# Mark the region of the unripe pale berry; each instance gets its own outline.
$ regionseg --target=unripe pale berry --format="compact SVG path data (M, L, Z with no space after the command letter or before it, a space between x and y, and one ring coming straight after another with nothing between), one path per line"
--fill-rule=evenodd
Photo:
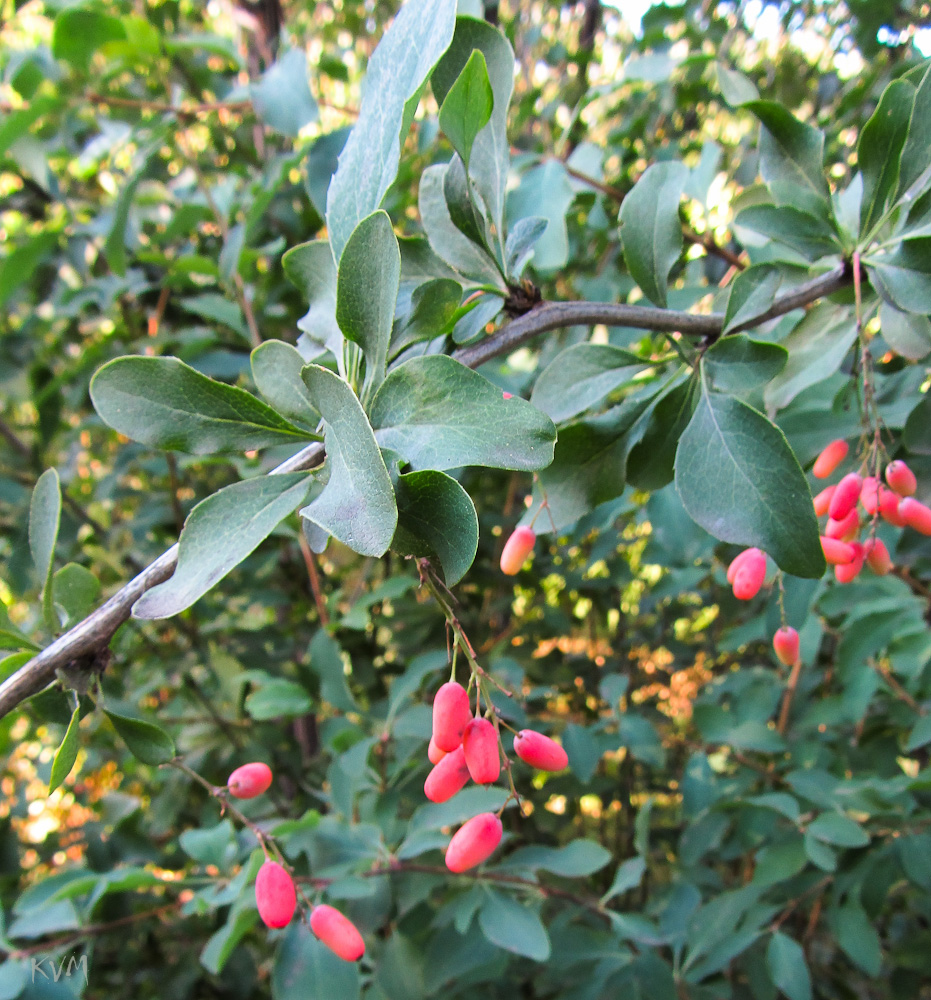
M846 441L838 439L827 445L818 456L812 468L812 474L817 478L826 478L831 475L848 454L849 447Z
M741 600L750 600L758 593L764 581L766 572L766 556L759 548L753 548L746 551L750 554L741 562L733 578L733 590L735 597Z
M863 481L860 475L856 473L850 473L841 479L832 497L828 510L829 516L836 520L842 520L856 505L862 491Z
M534 547L536 535L532 528L528 526L518 526L508 539L503 549L500 562L501 571L506 575L516 575L520 570L526 561Z
M863 547L866 563L876 575L885 575L891 571L893 564L887 548L882 540L878 538L871 538L863 543Z
M854 560L847 564L835 566L835 577L839 583L850 583L860 572L864 564L864 553L863 546L859 543L850 543L854 551Z
M831 499L836 488L836 485L831 485L822 490L813 498L814 508L817 517L823 516L827 513Z
M431 801L438 803L446 801L459 792L469 780L469 770L466 763L465 753L461 745L454 750L445 755L433 768L425 781L424 790L426 797Z
M279 928L287 926L293 916L296 905L296 891L292 878L283 866L276 862L266 861L259 870L256 878L255 887L256 904L260 917L268 927Z
M491 784L498 780L500 769L500 761L498 735L493 724L489 720L482 718L474 718L469 722L464 731L462 745L469 774L477 784Z
M898 512L904 524L925 535L931 535L931 508L910 497L905 497L898 506Z
M445 757L447 752L440 749L436 744L432 736L431 736L428 747L428 759L433 764L437 764Z
M482 813L467 821L452 838L446 851L445 860L448 869L455 873L463 872L479 865L491 855L500 843L503 832L501 819L493 813Z
M799 634L793 627L783 626L776 631L773 638L773 647L778 658L785 666L793 666L798 659L799 653Z
M839 539L848 541L855 537L859 529L860 524L857 510L853 507L844 518L837 520L833 518L829 518L824 532L826 537Z
M568 767L568 755L562 746L547 736L532 730L525 729L520 731L514 738L514 751L519 758L534 768L545 771L559 771Z
M913 496L917 489L917 480L913 472L903 460L895 460L886 465L885 476L887 482L894 492L903 497Z
M433 706L433 741L438 749L448 752L455 750L461 742L464 729L472 717L468 695L465 689L456 682L451 681L442 685L435 696Z
M230 794L236 798L245 799L253 798L264 793L269 787L273 778L272 771L267 764L260 762L254 762L243 765L236 769L230 774L227 785Z
M834 565L846 565L852 563L856 556L856 551L852 544L832 538L821 536L821 543L825 558L828 563Z
M364 954L365 946L361 935L353 923L339 911L326 904L321 904L313 908L310 919L310 927L317 938L343 960L351 962L358 961Z

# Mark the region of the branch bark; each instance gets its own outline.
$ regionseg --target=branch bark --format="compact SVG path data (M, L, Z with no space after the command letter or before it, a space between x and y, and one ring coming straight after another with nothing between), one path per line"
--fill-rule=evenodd
M542 332L578 325L626 326L662 332L678 332L713 342L722 335L724 317L720 314L702 315L648 307L587 302L544 302L510 322L478 344L458 350L451 356L469 367L475 368L494 358L511 352ZM176 568L178 547L176 543L95 611L35 656L0 685L0 718L53 681L58 670L107 646L118 628L130 617L133 604L150 588L168 579ZM849 285L852 279L849 266L845 263L777 298L769 309L728 332L737 333L812 303ZM323 461L324 453L321 443L312 443L268 473L279 474L312 469Z

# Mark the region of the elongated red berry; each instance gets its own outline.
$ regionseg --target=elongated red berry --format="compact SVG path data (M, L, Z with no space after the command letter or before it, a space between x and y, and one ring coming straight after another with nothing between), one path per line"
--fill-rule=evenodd
M255 888L256 903L259 914L264 923L271 928L279 928L287 926L293 916L296 905L296 891L292 878L283 866L276 862L266 861L259 870L256 877Z
M901 504L906 502L892 491L881 487L879 494L879 512L883 519L889 523L897 527L905 527L906 523L901 512Z
M887 465L885 472L886 481L894 492L903 497L909 497L914 495L917 489L917 478L905 462L901 460L894 460Z
M426 797L431 801L438 803L446 801L459 792L469 780L469 770L466 763L465 753L461 745L454 750L445 755L433 768L425 781L424 790Z
M842 520L856 505L861 493L863 485L862 477L856 473L850 473L841 479L832 497L828 510L829 516L836 520Z
M878 538L869 538L862 544L866 563L876 575L885 575L891 571L893 564L887 548L883 541Z
M474 718L469 722L464 731L462 745L469 774L477 784L491 784L498 780L500 769L500 760L498 735L493 724L489 720L482 718Z
M871 515L876 514L879 509L881 492L885 492L885 487L882 486L877 478L873 476L868 476L863 479L860 497L860 502L866 511Z
M532 730L523 729L514 738L514 751L519 758L534 768L545 771L559 771L568 767L568 755L562 746L547 736Z
M432 736L431 736L428 747L428 759L433 764L437 764L445 757L447 752L440 749L436 744Z
M818 493L813 499L815 512L817 517L823 516L827 513L831 499L836 488L836 485L831 485Z
M837 520L833 518L829 518L824 533L826 537L839 539L847 541L851 540L857 534L860 525L858 511L853 507L844 518Z
M898 504L898 512L904 524L925 535L931 535L931 508L910 497L906 497Z
M785 666L793 666L798 659L799 653L799 634L793 627L783 626L776 631L773 638L773 647L778 658Z
M528 526L518 526L508 539L503 549L500 562L501 571L506 575L516 575L523 566L534 547L536 535L532 528Z
M826 478L831 475L848 454L849 447L846 441L838 439L827 445L818 456L812 468L812 474L817 478Z
M236 769L230 774L227 785L230 794L236 798L245 799L253 798L264 793L269 787L272 782L273 776L270 768L267 764L260 762L254 762L243 765Z
M501 819L492 813L482 813L467 821L452 838L446 851L445 860L448 869L455 873L463 872L479 865L491 855L500 843L503 832Z
M465 727L471 719L472 715L467 692L459 683L451 681L442 685L435 696L433 706L433 725L432 734L434 743L438 749L448 752L455 750L460 744Z
M749 548L739 553L731 562L728 567L727 574L727 583L733 584L736 574L743 565L750 559L754 559L754 553L760 550Z
M860 573L864 564L864 555L863 546L858 542L849 543L854 550L854 558L852 562L842 565L835 565L835 577L839 583L849 583Z
M733 590L735 597L741 600L749 600L756 596L764 581L766 572L766 556L759 548L753 548L746 551L751 554L740 564L733 578Z
M321 904L314 907L310 919L311 930L319 940L343 960L351 962L358 961L365 953L365 946L361 935L356 927L348 918L335 908L326 904Z
M832 538L821 536L821 543L825 558L828 563L834 565L846 565L852 563L856 556L856 551L852 544Z

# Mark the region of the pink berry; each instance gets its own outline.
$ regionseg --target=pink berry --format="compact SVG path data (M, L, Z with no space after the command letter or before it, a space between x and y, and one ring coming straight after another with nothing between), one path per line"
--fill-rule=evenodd
M850 473L842 478L838 484L830 502L828 510L829 516L836 520L841 520L846 517L850 510L854 509L859 499L863 485L862 477L856 473Z
M433 740L437 748L450 753L460 745L464 728L472 718L472 714L467 692L459 683L451 681L442 685L435 696L433 706Z
M904 524L924 535L931 535L931 508L910 497L906 497L898 504L898 512Z
M778 659L786 666L793 666L799 658L799 634L793 627L783 626L776 631L773 638L773 646Z
M492 854L501 841L503 830L500 818L492 813L481 813L467 821L452 838L446 850L445 861L448 869L455 873L460 873L480 865Z
M498 780L500 769L500 761L498 735L493 724L489 720L482 718L474 718L469 722L464 731L462 745L469 774L477 784L491 784Z
M855 560L856 552L852 544L836 539L821 536L821 543L825 558L828 563L834 565L846 565L851 563Z
M516 575L520 570L534 548L536 535L532 528L528 526L518 526L507 541L503 549L500 562L501 571L506 575Z
M502 396L504 400L508 400L512 398L513 398L513 396L510 392L504 391L503 390Z
M902 504L905 503L897 494L890 490L881 487L879 494L879 511L884 520L896 527L905 527L906 523L901 508Z
M447 752L440 749L436 744L432 736L431 736L428 747L428 759L433 764L437 764L446 756Z
M866 563L876 575L886 575L891 571L893 564L887 548L883 541L878 538L872 538L863 543L863 547Z
M754 553L760 551L756 549L748 548L739 553L731 562L728 567L727 574L727 582L732 585L736 574L742 566L750 559L754 558Z
M227 785L230 794L236 798L245 799L253 798L264 793L269 787L273 778L272 771L267 764L260 762L254 762L243 765L236 769L230 774Z
M848 454L849 446L844 440L838 439L827 445L818 456L812 468L812 474L817 478L826 478L831 475Z
M259 914L264 923L271 928L279 928L287 926L293 916L296 905L296 890L291 876L282 865L272 861L266 861L259 870L255 883L256 902Z
M909 497L914 495L917 489L917 478L905 462L901 460L894 460L886 466L885 477L887 482L894 492L903 497Z
M817 517L823 516L827 513L831 499L836 488L836 484L827 487L816 495L813 499L815 512Z
M533 730L526 729L520 731L514 738L514 750L517 756L526 763L535 768L545 771L559 771L568 767L568 755L562 746L550 738Z
M842 565L835 565L835 577L839 583L850 583L861 571L865 560L863 546L859 543L849 543L854 550L854 558L852 562Z
M880 506L880 498L883 492L887 492L876 477L868 476L863 478L863 483L860 496L860 502L866 511L871 515L876 514Z
M750 600L758 593L764 581L766 572L766 556L762 551L756 548L746 550L749 554L745 560L741 562L733 578L733 590L735 597L741 600Z
M860 525L858 511L854 508L848 512L846 516L839 520L829 517L825 530L825 537L840 539L847 541L856 536Z
M310 919L310 927L317 938L343 960L351 962L358 961L364 954L365 946L361 935L353 923L339 911L327 904L321 904L313 908Z
M426 796L430 801L438 803L446 801L459 792L469 780L469 772L463 747L459 747L445 755L433 768L425 781L424 790Z

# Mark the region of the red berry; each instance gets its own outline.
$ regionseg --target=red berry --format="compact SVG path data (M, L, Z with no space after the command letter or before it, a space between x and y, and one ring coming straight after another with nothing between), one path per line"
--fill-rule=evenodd
M321 904L313 908L310 919L310 927L317 938L343 960L351 962L358 961L364 954L365 946L361 935L353 923L339 911L327 904Z
M849 446L844 440L838 439L827 445L818 456L812 468L812 474L817 478L826 478L831 475L848 454Z
M879 511L884 520L897 527L905 527L906 523L901 510L901 506L905 501L892 491L881 487L879 495Z
M856 505L862 491L863 481L858 473L850 473L842 478L838 484L830 502L828 510L829 516L836 520L842 520Z
M451 681L442 685L436 694L433 705L433 741L438 749L448 752L455 750L461 742L464 729L472 717L468 694L460 684Z
M799 653L799 634L793 627L783 626L776 631L773 638L773 647L778 658L785 666L793 666L798 659Z
M510 392L504 391L503 391L502 395L504 400L508 400L512 398L513 398L513 396Z
M500 562L501 571L506 575L516 575L523 566L534 547L536 535L532 528L528 526L518 526L507 541L503 549Z
M749 548L739 553L730 563L727 572L727 582L732 585L736 574L739 570L748 560L753 558L753 553L760 550Z
M227 785L230 794L236 798L245 799L250 799L262 794L269 788L273 777L271 769L267 764L260 762L244 764L230 774Z
M887 482L894 492L903 497L909 497L914 495L917 489L917 478L905 462L901 460L894 460L886 466L885 477Z
M825 537L840 539L846 541L852 539L857 534L860 525L858 511L853 507L844 518L837 520L829 517L825 530Z
M491 784L498 780L500 769L500 761L498 735L493 724L489 720L482 718L473 718L464 730L462 745L469 774L477 784Z
M766 556L759 548L747 549L748 555L739 565L733 579L733 590L735 597L741 600L748 600L756 596L764 581L766 572Z
M259 870L255 884L256 903L260 917L267 926L274 928L280 928L288 925L296 907L296 892L292 878L283 866L274 861L266 861Z
M831 499L836 488L836 484L827 487L816 495L813 500L815 512L817 517L823 516L827 513Z
M491 855L500 843L503 831L500 818L492 813L481 813L466 822L452 838L446 851L445 860L448 869L455 873L463 872L479 865Z
M931 508L910 497L906 497L898 504L898 512L904 524L925 535L931 535Z
M437 764L445 757L447 752L440 749L436 744L432 736L431 736L428 747L428 759L433 764Z
M887 548L880 538L872 538L863 543L863 547L866 563L876 575L885 575L891 571L893 565Z
M863 547L860 543L854 542L849 544L854 550L854 558L852 562L842 565L835 565L835 577L839 583L850 583L860 572L864 564L864 551Z
M550 738L533 730L526 729L519 732L514 739L514 751L519 758L534 768L545 771L559 771L568 767L568 755L562 746Z
M469 780L469 770L466 763L465 753L461 745L454 750L445 755L433 768L425 781L424 790L426 797L431 801L439 803L446 801L459 792Z
M846 565L852 563L856 556L856 551L852 544L832 538L821 536L821 543L825 558L828 563L834 565Z
M860 501L866 511L871 515L876 514L879 509L881 493L887 492L876 477L868 476L863 479L863 484L860 496Z

